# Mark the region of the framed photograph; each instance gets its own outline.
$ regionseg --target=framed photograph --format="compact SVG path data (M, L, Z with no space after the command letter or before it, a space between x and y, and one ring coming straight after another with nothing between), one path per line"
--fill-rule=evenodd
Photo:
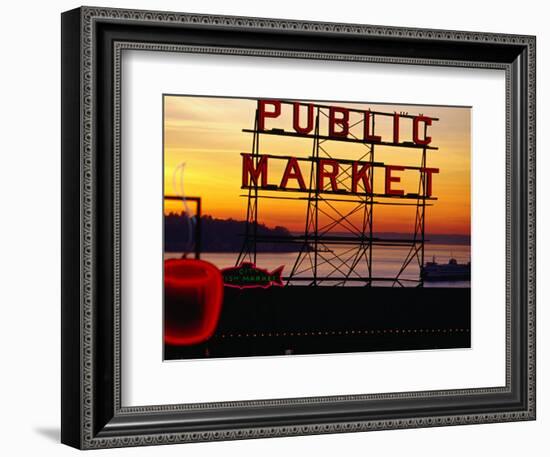
M317 354L471 347L470 242L471 107L412 105L211 97L164 94L164 359L206 358ZM446 179L439 179L440 170L448 170Z
M83 449L528 420L535 417L535 37L527 36L83 7L62 14L62 443Z

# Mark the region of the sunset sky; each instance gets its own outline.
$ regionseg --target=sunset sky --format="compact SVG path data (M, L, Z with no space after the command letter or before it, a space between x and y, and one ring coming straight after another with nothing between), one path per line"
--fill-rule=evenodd
M202 198L203 214L219 218L246 219L247 198L241 196L247 192L241 189L242 161L241 153L251 153L253 134L241 132L254 127L256 100L245 99L179 96L164 96L164 195L174 195L178 190L174 188L174 171L179 164L184 163L184 188L186 196L198 196ZM433 174L433 195L438 198L426 211L426 232L437 234L470 234L470 133L471 109L464 107L450 107L331 102L322 103L357 109L390 112L407 112L412 115L420 114L441 119L428 128L428 135L432 137L432 144L440 150L427 152L427 167L439 168L439 174ZM303 231L307 204L305 200L286 200L262 199L259 208L259 221L269 226L283 225L293 232ZM374 232L411 232L414 227L415 207L376 205L374 223ZM260 153L302 157L311 156L313 139L261 135L260 140ZM375 160L390 165L420 166L421 150L376 145ZM327 140L323 145L332 157L356 160L367 151L365 145ZM397 173L402 179L395 187L412 193L418 191L419 172L409 170ZM283 105L281 118L266 121L266 128L281 128L292 132L292 111L290 105ZM381 135L383 140L391 141L392 132L391 117L386 119L377 118L375 134ZM272 161L269 165L269 184L279 184L286 161ZM400 130L402 141L412 141L412 121L403 119ZM374 176L375 192L384 192L384 169L376 168ZM165 214L184 210L182 202L165 202ZM309 178L309 166L305 161L301 170L307 183ZM354 205L341 203L343 212L351 209ZM307 194L286 194L282 196L307 196ZM351 131L361 138L362 126L360 131ZM303 123L307 119L304 110Z

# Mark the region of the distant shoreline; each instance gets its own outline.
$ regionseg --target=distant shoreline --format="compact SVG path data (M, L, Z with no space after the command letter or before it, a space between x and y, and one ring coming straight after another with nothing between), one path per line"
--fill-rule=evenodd
M442 242L426 241L425 244L427 249L431 246L443 246L447 245L452 246L471 246L470 243L460 242ZM201 252L211 254L236 254L240 253L240 249L234 250L214 250L202 249ZM296 253L299 251L299 247L294 250L288 250L284 251L278 250L262 250L258 249L257 253L266 254ZM171 250L165 249L164 252L168 254L180 254L184 252L184 249L178 250ZM343 244L340 246L349 246L352 244ZM399 247L404 247L402 246L396 246ZM389 246L385 246L386 248Z
M204 214L201 219L201 251L212 253L237 253L241 251L245 240L246 226L246 221L230 219L217 219ZM284 226L269 227L264 224L258 223L256 232L259 237L263 237L263 241L257 243L257 252L266 253L286 253L299 252L303 247L303 241L284 240L288 237L303 235L303 232L291 232ZM189 237L190 224L188 219L179 214L170 214L164 216L164 252L171 253L190 251L188 240L194 241L195 235ZM432 234L426 233L425 238L427 246L440 244L469 246L472 238L468 235L448 234ZM413 237L412 233L387 232L373 233L373 238L384 240L404 239L412 241ZM353 239L349 232L331 232L331 235L349 237Z

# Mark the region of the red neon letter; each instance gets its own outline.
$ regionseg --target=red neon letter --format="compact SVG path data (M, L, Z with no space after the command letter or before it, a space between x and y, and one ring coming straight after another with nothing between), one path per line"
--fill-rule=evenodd
M251 180L257 187L258 183L258 179L261 178L261 187L267 187L267 174L268 156L262 156L257 165L257 168L254 168L254 162L251 155L243 153L242 182L242 187L249 187L249 175Z
M435 174L439 173L439 169L437 168L421 168L420 172L426 173L426 182L425 186L426 186L425 192L424 192L426 197L431 197L432 193L432 174L437 173Z
M358 184L361 179L363 183L365 193L370 194L371 190L370 183L366 172L370 169L370 163L365 163L359 170L358 168L359 162L353 162L352 167L352 180L351 187L352 193L357 193Z
M393 143L399 143L399 127L400 117L399 113L394 113L393 124Z
M313 128L314 110L314 106L311 104L306 104L307 110L307 126L304 128L300 127L300 121L299 123L300 115L300 103L296 102L295 101L293 111L293 127L296 132L305 135L311 132Z
M390 195L404 195L404 191L400 189L391 189L391 183L394 182L396 183L401 181L401 177L393 176L391 174L393 170L398 171L403 171L406 167L399 166L395 166L387 165L385 171L385 194Z
M277 118L281 113L281 102L277 100L258 100L258 130L262 131L265 130L265 118ZM268 104L274 107L273 111L266 111L266 106Z
M331 191L338 191L337 182L337 178L339 171L339 165L336 160L328 159L320 159L318 163L317 174L317 187L319 191L324 191L324 178L328 177L330 181ZM329 173L325 169L325 165L330 165L332 169Z
M344 108L336 107L330 107L329 112L329 137L347 137L349 130L349 110ZM336 124L341 125L341 130L337 132L335 129ZM341 114L341 117L335 117L336 113Z
M286 189L287 185L289 179L297 179L298 183L301 190L305 190L306 186L298 163L297 159L293 157L289 158L280 184L280 188Z
M419 134L419 123L424 121L425 125L425 133L427 130L427 126L432 125L432 119L426 116L421 115L414 117L413 124L413 139L414 143L421 145L428 145L433 139L425 134L424 139L420 139Z
M371 125L371 114L373 119L374 119L374 115L372 115L370 111L366 111L368 112L365 112L364 125L364 137L365 141L379 142L381 141L381 137L376 135L374 135L374 128L372 133L372 135L370 131Z

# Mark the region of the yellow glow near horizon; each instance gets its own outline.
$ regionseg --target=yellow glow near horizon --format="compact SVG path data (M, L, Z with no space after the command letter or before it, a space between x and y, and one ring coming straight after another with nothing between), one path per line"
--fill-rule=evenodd
M242 132L242 129L253 129L256 101L248 99L180 96L166 96L164 100L164 195L174 195L173 176L177 165L185 163L184 180L186 196L201 196L203 215L210 215L215 218L245 220L247 204L241 185L242 166L241 153L252 151L252 134ZM429 129L428 133L433 139L431 144L440 150L427 152L427 166L441 170L433 178L433 194L439 199L426 209L426 229L428 233L470 234L470 108L457 107L367 104L333 102L328 104L389 112L405 112L440 118ZM303 231L305 222L306 201L260 199L259 221L269 226L284 226L293 231ZM415 207L377 205L374 214L374 231L379 232L411 232L414 228ZM306 156L311 154L312 140L263 135L260 140L260 152L281 155ZM420 150L375 145L375 159L386 164L420 166ZM364 145L332 141L330 145L330 154L336 158L357 158L366 150ZM409 171L399 173L403 181L397 186L413 193L418 185L418 174ZM280 119L270 120L269 128L282 126L287 131L291 129L292 121L289 112L284 110ZM376 134L390 139L391 124L377 121ZM279 165L274 162L269 164L274 183L280 178L284 164ZM183 211L182 203L165 201L165 213ZM375 171L375 187L384 185L383 170ZM408 135L408 128L404 123L402 135ZM309 176L304 165L304 179Z

